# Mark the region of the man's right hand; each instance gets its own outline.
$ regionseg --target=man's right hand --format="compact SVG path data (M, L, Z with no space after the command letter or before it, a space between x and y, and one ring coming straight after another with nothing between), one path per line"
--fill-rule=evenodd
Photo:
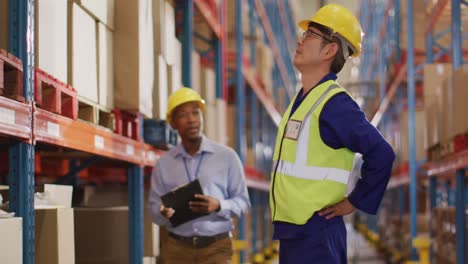
M172 217L175 212L176 211L172 208L168 207L164 207L164 205L162 205L160 206L160 210L161 216L162 214L165 218L170 219Z

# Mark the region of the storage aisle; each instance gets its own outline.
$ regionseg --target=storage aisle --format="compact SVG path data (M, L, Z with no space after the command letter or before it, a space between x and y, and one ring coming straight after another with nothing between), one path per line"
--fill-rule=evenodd
M353 228L352 223L348 222L346 225L347 232L348 254L348 263L351 264L384 264L385 262L376 250L371 246L367 240Z

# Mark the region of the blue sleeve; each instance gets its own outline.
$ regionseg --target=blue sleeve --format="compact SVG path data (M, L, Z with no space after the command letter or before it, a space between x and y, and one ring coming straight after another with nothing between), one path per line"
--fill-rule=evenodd
M151 179L151 187L149 197L149 201L153 222L159 225L171 225L168 219L161 215L160 210L159 210L162 203L161 198L162 195L168 191L165 190L162 178L163 177L161 172L159 160L154 167L152 172Z
M333 149L346 148L354 152L362 154L363 163L361 169L361 176L348 198L355 208L370 214L376 214L378 208L381 202L389 180L395 155L393 149L385 140L376 128L366 119L365 115L354 100L350 96L345 93L339 93L331 98L325 105L320 116L320 132L323 142Z
M244 213L248 211L251 206L246 183L245 179L244 168L239 157L233 150L229 150L228 156L229 155L228 159L230 163L228 174L228 178L227 195L226 199L220 201L220 209L217 214L222 217L226 219L230 219L234 216L241 217Z

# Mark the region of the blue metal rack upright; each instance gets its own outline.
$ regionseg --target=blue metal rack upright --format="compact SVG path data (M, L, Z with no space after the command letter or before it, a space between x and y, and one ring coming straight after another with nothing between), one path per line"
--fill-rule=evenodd
M414 51L414 42L413 9L413 1L407 1L407 37L408 41L407 48L407 78L408 90L407 88L408 106L409 150L409 166L410 188L410 230L411 242L417 235L417 180L416 176L417 166L416 161L415 130L415 74ZM417 260L416 252L411 245L411 260Z
M128 181L129 217L129 263L142 264L143 260L143 240L144 242L143 221L144 218L143 213L143 170L140 166L136 165L130 165L130 167L128 170Z
M397 193L399 204L399 214L400 220L407 204L405 200L405 188L409 187L410 200L409 198L410 226L411 238L415 238L417 234L416 218L417 206L417 187L418 181L416 176L418 172L424 174L419 165L420 161L416 161L415 154L414 114L415 104L415 84L419 77L418 73L425 64L415 65L416 60L419 53L415 52L414 46L413 21L414 17L413 6L414 1L406 1L407 37L408 44L406 52L406 62L401 60L402 65L406 64L406 69L402 68L406 74L409 120L409 142L410 150L409 173L398 178L392 178L389 186L390 196L394 199ZM429 205L431 210L439 204L442 196L446 201L445 205L455 204L456 209L456 230L463 230L466 222L465 216L466 202L466 181L465 170L468 166L465 155L461 154L450 158L428 162L423 167L428 175ZM467 52L462 49L463 37L461 23L461 5L467 5L466 1L452 0L450 9L451 21L450 28L437 32L434 29L442 13L447 10L448 0L433 1L433 4L427 13L427 23L425 27L426 38L425 63L433 63L445 58L450 54L454 71L462 66L464 56ZM372 12L378 12L379 8L371 5L380 4L377 2L363 1L361 11L361 22L365 21L363 26L368 23L372 23ZM464 250L466 245L465 232L457 232L457 263L466 263L466 254ZM394 32L396 42L398 44L401 30L400 19L400 0L395 0L393 4L394 13L396 18L394 22L395 31ZM386 98L393 98L394 94L398 95L397 102L401 102L403 98L398 87L402 79L394 77L393 83L389 86ZM368 74L370 69L366 65L373 64L373 59L368 59L370 55L365 52L362 59L363 65L360 70ZM451 46L446 48L437 41L451 31ZM391 104L387 102L387 106L383 107L384 101L378 113L381 121L386 119L381 117ZM448 173L452 175L446 183L439 181L437 177ZM363 45L381 45L382 39L369 43L366 39ZM400 60L400 50L397 45L394 54L396 58ZM367 37L372 39L376 30L369 29ZM450 185L450 180L455 180L457 185L454 191ZM395 204L392 200L390 210L393 214L396 210ZM397 112L401 111L402 106L397 103L394 107ZM416 259L413 249L412 259ZM451 171L456 170L455 176ZM385 55L381 63L386 60ZM375 73L371 72L370 77Z
M9 181L11 197L10 208L15 214L23 219L23 263L28 264L34 263L35 255L34 206L34 144L18 141L11 144L9 152L10 165L9 176ZM9 4L10 10L10 51L23 61L23 94L26 101L31 102L34 100L33 89L34 77L33 71L34 53L34 0L10 0ZM33 126L32 117L30 126Z

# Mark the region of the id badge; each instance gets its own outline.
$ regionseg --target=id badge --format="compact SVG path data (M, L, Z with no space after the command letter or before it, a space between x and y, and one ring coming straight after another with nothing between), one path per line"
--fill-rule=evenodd
M286 127L285 137L292 140L296 140L298 139L301 128L302 122L297 120L289 120Z

